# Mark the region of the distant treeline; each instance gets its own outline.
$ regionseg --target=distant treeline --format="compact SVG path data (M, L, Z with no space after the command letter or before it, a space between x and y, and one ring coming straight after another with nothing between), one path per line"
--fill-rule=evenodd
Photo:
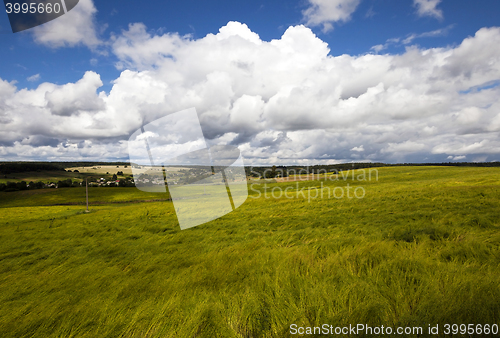
M122 166L126 165L129 166L131 162L81 162L76 161L72 162L53 162L61 166L64 168L79 167L86 167L105 166Z
M318 174L327 172L337 172L355 169L362 169L380 167L409 166L444 166L493 167L500 167L500 162L462 162L432 163L399 163L395 164L377 163L366 163L348 163L329 165L297 166L279 166L257 167L245 167L246 174L251 177L268 178L273 178L278 176L283 177L296 174Z
M0 173L6 175L14 173L30 172L41 171L60 171L65 169L59 165L51 163L43 162L12 162L8 163L0 163Z
M9 192L26 190L30 190L52 188L67 188L85 186L84 182L78 181L74 181L70 179L66 179L55 182L51 182L47 183L42 181L35 181L37 182L30 181L28 184L26 181L14 182L0 183L0 192ZM109 184L99 184L95 182L98 182L94 179L89 182L89 187L135 187L135 184L128 180L124 179L120 179L118 183L112 182Z
M0 174L6 175L10 174L26 172L47 171L62 171L66 168L75 167L92 167L98 165L103 166L114 165L112 166L121 165L131 165L127 162L0 162Z
M76 187L80 186L80 182L76 181L72 181L71 179L61 180L63 181L53 182L47 183L40 181L35 182L31 181L28 183L24 181L14 182L0 183L0 191L9 192L16 191L29 190L49 188Z

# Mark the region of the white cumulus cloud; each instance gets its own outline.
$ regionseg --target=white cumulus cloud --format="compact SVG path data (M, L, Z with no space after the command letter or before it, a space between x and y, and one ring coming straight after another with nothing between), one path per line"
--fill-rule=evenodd
M346 22L350 20L352 15L358 6L361 0L308 0L310 6L302 13L308 26L323 26L323 32L327 32L333 30L333 23L341 21Z
M70 46L83 45L88 47L94 49L103 43L98 36L97 24L95 21L95 17L97 10L94 5L93 0L80 0L77 6L64 15L55 20L48 22L33 29L34 38L37 43L45 45L52 48L66 47Z
M244 24L231 21L216 33L197 39L170 33L149 33L143 24L134 24L113 39L112 50L122 71L109 93L99 92L102 82L98 73L86 72L78 82L61 85L42 83L35 89L17 88L14 84L0 79L0 158L44 159L61 158L127 159L126 141L132 133L143 125L171 113L195 107L206 136L210 144L230 143L239 147L249 164L334 163L347 160L366 161L441 162L461 155L471 159L498 160L500 155L500 86L496 85L500 79L500 28L484 28L455 47L425 49L414 46L397 55L331 55L329 46L304 25L290 26L279 39L265 41Z

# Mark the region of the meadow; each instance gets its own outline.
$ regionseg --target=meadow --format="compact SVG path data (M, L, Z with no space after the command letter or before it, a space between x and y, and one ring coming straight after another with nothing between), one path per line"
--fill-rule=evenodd
M378 167L378 180L362 181L355 179L293 181L252 183L248 200L235 211L211 222L180 231L172 202L165 200L166 195L142 192L134 188L90 188L91 213L84 212L85 188L68 188L0 193L0 337L291 337L290 326L311 327L325 325L341 326L361 324L390 327L423 327L426 338L428 324L439 325L441 333L444 324L500 324L500 168L446 167ZM364 198L304 197L272 197L273 190L346 188L348 183L352 188L363 187Z

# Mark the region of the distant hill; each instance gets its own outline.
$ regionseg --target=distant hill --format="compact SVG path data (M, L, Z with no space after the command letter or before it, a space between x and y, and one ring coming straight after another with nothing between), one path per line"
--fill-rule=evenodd
M393 164L373 162L367 163L347 163L327 165L297 166L274 166L275 171L280 173L295 172L307 170L308 173L319 173L357 169L380 167L403 166L449 166L472 167L500 167L500 162L457 162L435 163L399 163ZM78 167L107 166L119 166L130 165L130 162L81 162L76 161L72 162L0 162L0 174L7 175L17 173L43 171L62 171L67 168ZM273 168L273 166L246 166L245 169L248 176L256 176L258 172L259 175Z
M351 170L380 167L405 166L445 166L468 167L500 167L500 162L458 162L436 163L400 163L392 164L372 162L368 163L362 162L364 163L347 163L327 165L297 166L249 166L245 168L247 176L262 177L270 178L275 177L275 174L285 175L297 173L313 173L318 174L330 172L338 172L347 170Z

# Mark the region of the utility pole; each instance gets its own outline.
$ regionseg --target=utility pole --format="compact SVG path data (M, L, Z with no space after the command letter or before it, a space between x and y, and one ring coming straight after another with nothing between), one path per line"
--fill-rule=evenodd
M88 178L86 178L86 210L87 214L89 212L88 205Z

